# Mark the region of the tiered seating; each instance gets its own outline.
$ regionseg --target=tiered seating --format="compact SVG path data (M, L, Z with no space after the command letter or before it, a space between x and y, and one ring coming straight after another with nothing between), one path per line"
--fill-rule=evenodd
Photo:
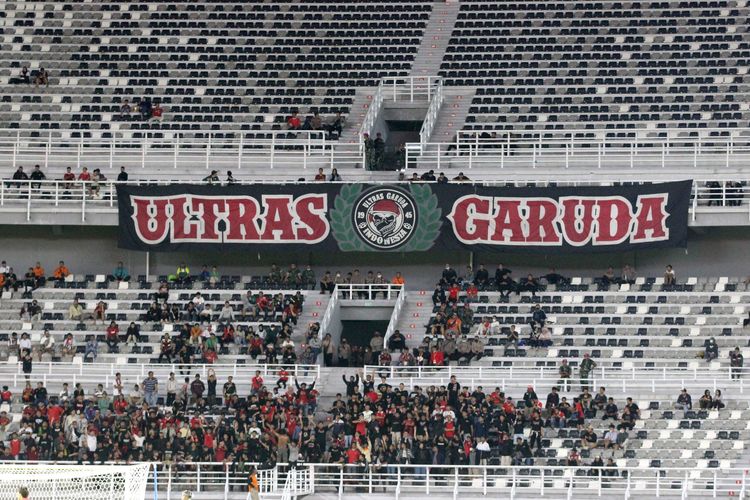
M698 399L707 387L704 381L689 382L685 384L693 398L693 409L685 412L674 407L682 382L657 380L653 386L648 380L636 377L636 380L619 381L615 379L598 381L605 389L606 397L613 397L621 415L627 397L632 397L642 414L620 449L604 449L601 445L591 450L581 444L582 431L570 422L562 428L545 427L541 455L534 457L534 467L550 467L566 465L567 454L575 447L580 452L583 464L588 464L596 457L613 458L618 467L638 467L645 468L678 467L694 468L695 478L712 476L706 469L727 468L740 458L750 437L750 407L745 396L738 391L724 391L723 401L726 407L719 410L699 408ZM480 385L487 395L498 387L519 406L530 380L534 380L534 389L543 406L552 387L558 385L556 378L539 378L525 373L511 376L509 372L493 374L492 370L485 370L481 376L472 369L453 368L452 374L471 392ZM393 384L404 383L408 386L430 387L444 385L447 377L439 372L410 376L402 375L397 367L389 382ZM620 423L611 419L602 419L603 411L586 417L584 428L590 425L600 441L611 425ZM490 464L500 464L500 456L492 441L498 436L490 429L489 439L492 448ZM569 404L581 393L576 382L571 392L560 391L560 397L567 397ZM725 380L717 384L722 390ZM582 470L580 474L585 475L588 471Z
M181 326L189 321L185 320L164 323L146 320L146 312L154 300L154 294L167 276L140 276L131 283L118 284L105 281L104 276L80 275L61 283L48 282L47 287L38 289L32 295L42 308L40 320L33 322L20 317L19 310L31 300L21 298L21 293L17 292L4 299L0 311L0 361L16 356L16 352L10 352L7 343L12 332L28 332L35 350L34 359L43 330L48 329L56 342L55 355L43 354L43 361L71 361L62 355L62 344L65 334L72 333L76 347L78 361L84 361L86 337L95 336L99 343L97 362L122 363L158 363L161 336L167 332L176 336ZM264 317L256 317L254 321L242 317L242 300L250 289L256 299L261 290L266 297L282 296L285 302L290 300L296 292L291 287L269 282L265 276L223 276L215 288L196 280L191 284L174 288L169 293L168 303L178 305L182 312L197 290L201 292L206 304L210 304L213 312L209 325L218 336L222 335L216 322L225 301L229 301L235 312L235 320L232 324L236 332L252 328L255 333L282 330L282 312L277 310ZM246 345L229 343L218 352L220 363L240 363L263 362L266 357L262 354L251 360ZM78 299L87 313L92 313L96 305L101 301L107 305L105 320L100 322L70 320L68 310L74 299ZM111 321L115 321L120 329L121 341L116 352L109 352L105 340L105 332ZM124 344L125 332L132 321L140 326L140 341L134 346ZM293 329L292 338L298 343L300 332ZM301 291L303 301L308 292Z
M505 131L556 131L604 129L610 137L634 136L632 129L652 128L655 138L665 133L662 128L688 129L684 134L699 134L695 129L748 127L748 108L736 98L749 89L743 69L750 59L750 43L747 38L748 6L743 2L727 1L641 2L499 2L472 0L463 3L440 72L449 85L479 86L464 128L471 130L497 131L502 138ZM596 137L592 134L581 133L580 137Z
M356 87L375 86L380 76L407 76L429 15L432 2L421 0L402 2L371 0L364 2L289 1L268 3L261 0L197 4L190 2L156 0L140 4L109 0L103 2L58 4L48 3L4 2L0 20L3 30L0 82L6 89L0 103L0 128L50 130L75 137L110 137L121 131L118 137L169 136L171 132L196 137L234 138L238 132L286 129L286 117L296 108L303 114L317 110L326 121L338 111L348 115ZM121 120L119 110L125 98L132 105L143 99L161 102L165 110L163 123ZM50 73L50 88L39 89L15 83L23 65L28 65L33 73L42 66Z
M572 358L571 363L575 367L584 353L620 367L669 365L686 368L700 366L704 361L694 359L703 351L704 341L714 336L720 350L719 364L729 366L728 352L739 345L745 355L750 355L750 331L743 328L743 321L747 316L745 305L750 297L748 286L738 277L726 278L689 278L686 284L667 286L658 278L639 278L634 285L612 285L603 289L590 278L573 278L570 285L546 285L535 298L528 293L502 298L498 292L483 292L479 294L479 301L471 304L474 325L463 325L463 333L471 333L486 316L496 317L502 329L497 335L488 336L483 362L503 366L556 366L562 358ZM529 336L532 306L540 302L551 324L553 346L549 348L535 348L522 344ZM513 323L520 332L521 345L517 348L506 341L507 330ZM431 320L441 307L435 306Z

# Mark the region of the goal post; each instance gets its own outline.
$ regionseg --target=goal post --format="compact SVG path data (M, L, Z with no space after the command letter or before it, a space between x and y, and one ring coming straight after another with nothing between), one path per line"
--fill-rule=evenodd
M147 463L132 465L64 465L42 464L22 464L5 462L0 465L0 499L16 500L20 487L28 488L30 500L144 500L151 465Z

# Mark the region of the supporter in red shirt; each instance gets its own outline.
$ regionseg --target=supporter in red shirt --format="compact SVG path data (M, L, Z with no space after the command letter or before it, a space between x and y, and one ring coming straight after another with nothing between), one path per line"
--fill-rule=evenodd
M51 425L60 420L63 412L63 408L58 405L51 405L48 409L47 414L50 426Z
M287 124L289 129L292 130L297 130L301 128L301 121L298 115L298 111L294 111L291 116L290 115L287 119Z
M163 112L163 108L161 108L159 103L157 102L152 109L152 119L157 121L161 121L162 120Z
M473 302L477 300L478 296L478 290L477 286L473 283L472 283L468 286L467 291L467 300Z
M454 303L458 301L459 294L460 292L460 288L458 284L454 283L449 289L449 292L448 301Z
M263 385L264 381L261 375L261 371L257 371L256 370L255 375L252 379L252 393L255 394L260 390Z
M12 394L10 390L9 392L8 386L3 386L2 391L1 393L0 391L0 401L3 402L10 402L12 397Z
M346 451L347 459L347 464L357 464L360 458L360 453L356 447L354 440L351 447Z
M434 348L430 354L430 364L433 366L440 366L444 365L445 357L444 352L440 351Z
M277 388L286 388L289 376L289 372L284 368L282 367L279 372L279 377L276 383Z
M87 181L91 180L91 175L88 170L87 167L83 167L82 171L79 175L77 179L83 181Z

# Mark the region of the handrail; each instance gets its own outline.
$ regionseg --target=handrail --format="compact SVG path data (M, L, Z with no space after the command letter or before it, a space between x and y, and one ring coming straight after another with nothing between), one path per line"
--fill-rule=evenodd
M443 85L442 80L439 79L436 84L434 93L431 100L420 131L420 145L423 146L428 143L434 128L437 122L437 118L442 106L444 99Z
M493 465L440 465L390 464L378 468L377 473L363 474L361 465L344 465L327 463L297 465L308 472L307 491L297 491L297 495L324 492L340 496L359 487L370 491L377 487L396 492L397 498L403 495L429 495L430 488L436 488L440 491L453 491L458 480L461 493L471 497L483 495L504 495L511 499L542 494L560 498L571 492L590 492L592 484L591 470L598 472L599 481L606 484L608 498L626 498L633 495L655 497L660 489L669 488L681 495L686 491L701 491L714 496L733 496L744 498L747 470L741 467L703 468L675 467L633 467L619 464L615 467L569 466L533 466L540 476L529 475L530 465L509 465L501 467ZM188 487L195 492L226 492L233 487L239 487L242 492L246 483L245 470L229 470L226 463L204 462L184 462L180 468L157 463L154 475L156 481L150 480L146 491L153 491L155 484L158 491L180 490ZM280 473L273 473L278 470L289 470L288 464L281 463L271 470L258 469L262 495L283 492ZM246 493L230 493L228 498L245 498ZM0 466L24 464L20 462L0 462Z
M399 293L391 315L389 321L389 323L384 336L384 345L388 346L388 342L390 338L396 330L401 314L403 308L406 301L407 293L405 289Z

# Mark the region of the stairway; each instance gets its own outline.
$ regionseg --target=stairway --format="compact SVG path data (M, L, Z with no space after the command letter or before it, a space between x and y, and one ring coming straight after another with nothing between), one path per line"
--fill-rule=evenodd
M438 76L440 66L448 45L459 10L459 2L447 3L443 0L433 2L432 12L411 70L410 76Z
M349 113L346 124L338 141L345 144L359 142L359 131L369 107L370 102L377 88L369 87L359 87L356 91Z
M439 114L429 142L434 143L444 143L455 142L455 133L462 128L468 115L476 89L467 87L444 87L443 89L445 98Z
M407 348L418 347L424 337L425 330L425 326L431 316L433 307L431 299L432 291L409 291L396 328L405 336Z

